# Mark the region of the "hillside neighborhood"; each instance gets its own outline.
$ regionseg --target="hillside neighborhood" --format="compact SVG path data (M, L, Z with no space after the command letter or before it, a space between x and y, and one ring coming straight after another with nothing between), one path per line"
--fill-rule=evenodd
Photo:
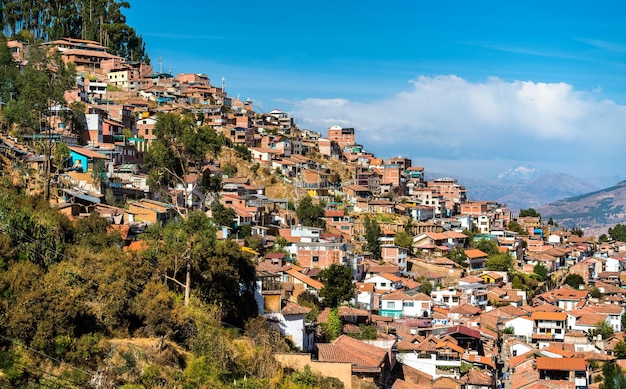
M3 176L32 196L45 196L49 204L72 221L98 215L121 235L124 253L151 250L144 231L154 225L164 226L199 211L214 221L218 240L233 241L255 266L255 309L292 344L292 351L273 355L282 366L297 370L307 369L339 380L345 388L448 388L452 389L599 388L604 364L611 363L626 369L626 276L626 242L589 236L545 220L532 209L514 212L496 201L473 200L462 183L448 177L425 179L426 166L406 157L379 158L359 142L359 129L330 125L323 134L296 126L296 120L284 111L256 112L251 101L228 96L224 79L215 85L205 73L172 75L144 62L132 62L109 53L106 47L95 41L68 38L47 42L45 48L59 53L64 62L76 65L75 87L65 91L65 102L51 101L40 120L41 128L23 137L3 124L0 135L0 165ZM203 150L201 156L180 157L188 152L177 139L165 143L164 121L176 126L180 117L190 118L189 128L211 128L219 145L216 150ZM339 269L349 269L349 296L331 307L325 290L341 282L327 279ZM6 43L18 68L28 67L29 44L10 40ZM77 104L85 109L71 125L62 112ZM170 151L182 165L158 165L155 158ZM58 163L53 152L59 144L67 145L67 156ZM182 279L184 293L194 295L194 285Z

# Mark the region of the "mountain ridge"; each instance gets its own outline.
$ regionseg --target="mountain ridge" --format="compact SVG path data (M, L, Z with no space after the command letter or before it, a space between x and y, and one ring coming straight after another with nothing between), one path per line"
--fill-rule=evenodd
M546 205L538 209L538 210L544 218L551 218L560 225L567 228L582 228L586 233L597 235L604 233L611 227L617 224L626 223L626 179L609 187L559 200Z

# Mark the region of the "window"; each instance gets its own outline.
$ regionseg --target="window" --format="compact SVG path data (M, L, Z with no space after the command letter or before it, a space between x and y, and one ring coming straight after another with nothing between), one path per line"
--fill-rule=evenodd
M403 303L403 307L412 307L414 306L414 302L412 301L404 301Z
M386 287L387 285L387 283L385 282L381 282L380 285L382 287Z
M319 262L319 256L313 256L312 258L312 262Z
M395 308L395 302L393 301L388 301L387 304L387 308Z

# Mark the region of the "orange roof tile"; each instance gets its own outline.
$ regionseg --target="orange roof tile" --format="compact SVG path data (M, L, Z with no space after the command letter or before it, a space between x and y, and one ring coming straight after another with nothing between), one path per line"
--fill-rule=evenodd
M532 313L531 318L531 319L536 320L546 320L561 321L565 321L567 317L567 313L563 312L545 312L537 311Z
M468 249L464 251L468 258L472 259L476 258L487 257L488 255L480 250L476 249Z
M536 357L536 366L537 370L549 370L572 371L582 371L587 370L588 364L586 360L582 358L558 358Z

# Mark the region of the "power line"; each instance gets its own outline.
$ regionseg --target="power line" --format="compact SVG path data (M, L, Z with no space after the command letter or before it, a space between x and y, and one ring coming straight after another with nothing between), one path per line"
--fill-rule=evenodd
M86 375L94 375L94 372L89 372L85 370L78 368L66 362L37 350L32 348L20 341L5 336L0 333L0 338L10 342L26 349L39 355L55 362L61 365L65 365L71 368L72 370L80 372Z
M78 386L82 386L68 379L59 376L48 371L35 366L29 366L25 364L20 362L16 362L17 365L21 365L27 369L27 371L36 370L46 375L48 375L62 381L64 381L69 383L73 386L70 386L64 385L58 382L52 382L56 385L60 385L64 388L72 388ZM42 377L42 379L46 379L44 378Z
M121 283L120 288L125 290L131 294L137 295L142 292L137 289L125 285L126 281L114 275L110 275L110 277ZM38 243L34 238L16 228L4 223L4 227L7 227L15 233L21 233L24 239L25 239L31 243ZM73 258L55 249L44 244L40 244L39 246L52 252L67 260L71 260ZM222 325L239 330L240 332L244 332L244 329L223 321L219 321ZM130 297L123 297L124 301L130 304L140 304L135 300L131 300ZM171 320L173 319L162 314L158 313L156 316L165 320ZM155 270L159 271L160 270L153 264L148 261L145 262ZM41 252L35 247L28 247L32 251L41 254ZM87 266L84 264L80 266L83 269ZM83 278L88 278L80 274L78 275ZM164 305L163 305L163 308L170 308Z

